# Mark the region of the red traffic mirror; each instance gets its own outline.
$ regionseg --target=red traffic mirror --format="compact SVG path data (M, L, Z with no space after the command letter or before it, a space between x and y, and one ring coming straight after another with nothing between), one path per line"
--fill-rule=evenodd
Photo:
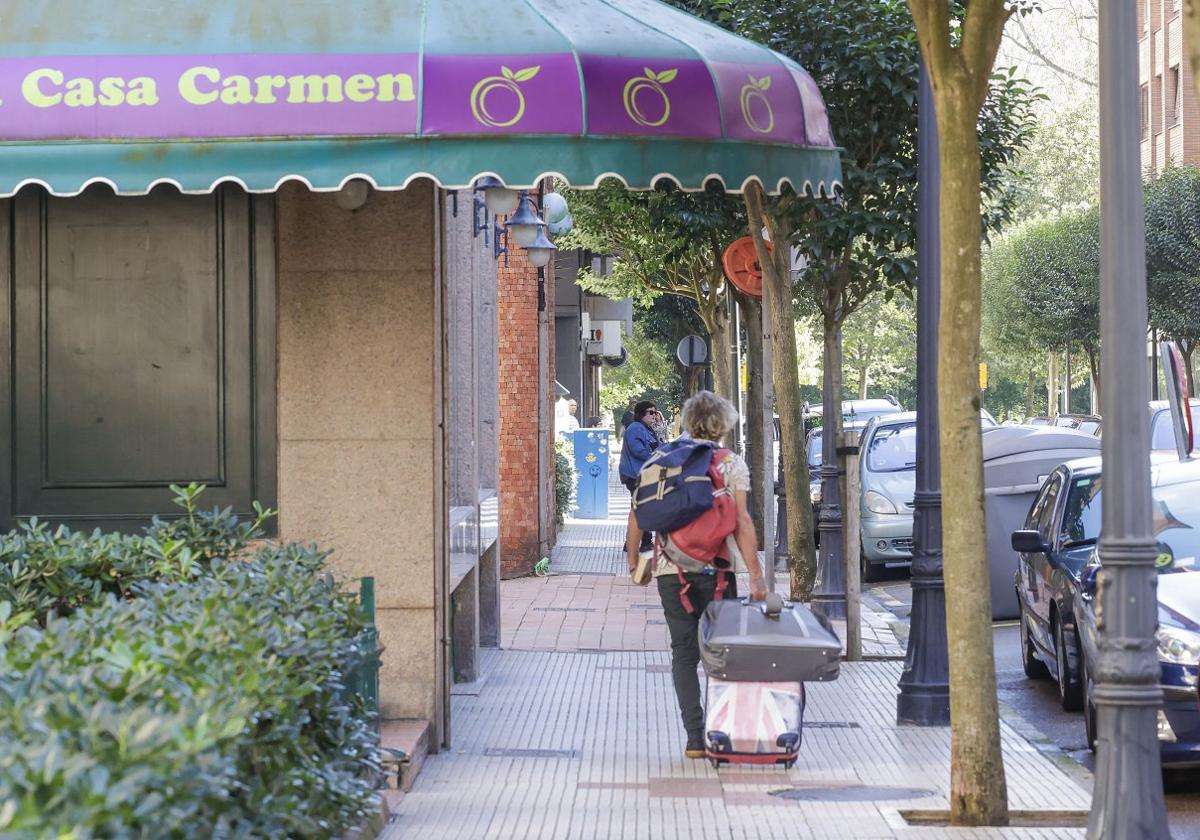
M722 261L726 277L739 290L753 297L761 297L763 273L752 237L746 236L736 240L727 247L723 255ZM772 252L772 243L766 242L768 253Z

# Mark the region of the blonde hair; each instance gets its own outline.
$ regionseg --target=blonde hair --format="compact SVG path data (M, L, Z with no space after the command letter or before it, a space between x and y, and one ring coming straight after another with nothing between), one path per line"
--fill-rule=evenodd
M682 421L684 428L693 438L718 442L734 427L738 420L738 412L729 401L709 391L700 391L686 401L682 410Z

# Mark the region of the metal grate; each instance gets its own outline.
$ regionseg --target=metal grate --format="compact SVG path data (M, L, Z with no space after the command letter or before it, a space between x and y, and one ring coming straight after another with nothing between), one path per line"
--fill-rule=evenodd
M803 725L805 729L861 729L860 724L856 722L834 721L815 721L811 722L805 722Z
M488 748L484 750L484 755L488 757L516 758L521 759L542 759L555 758L574 759L579 755L577 750L528 749L514 748Z
M875 786L837 786L815 787L796 787L769 792L771 796L792 801L819 802L861 802L907 800L926 798L936 795L935 791L924 789Z

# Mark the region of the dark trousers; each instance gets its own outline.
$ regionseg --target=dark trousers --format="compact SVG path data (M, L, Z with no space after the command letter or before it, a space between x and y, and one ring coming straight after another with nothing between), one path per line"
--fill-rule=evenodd
M683 576L691 585L687 595L695 610L689 614L680 599L681 584L677 575L664 575L656 578L671 642L673 681L683 723L688 735L704 731L704 711L701 701L701 692L697 670L700 659L698 632L700 618L707 607L716 597L717 575L690 573ZM736 598L736 578L730 573L726 578L725 598Z
M648 531L643 531L639 548L640 551L647 551L653 549L653 533ZM635 496L638 483L638 479L625 476L620 477L621 482L631 494L631 497Z

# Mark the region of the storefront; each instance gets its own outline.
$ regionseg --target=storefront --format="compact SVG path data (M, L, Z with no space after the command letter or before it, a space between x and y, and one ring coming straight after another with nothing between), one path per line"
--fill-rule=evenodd
M0 377L0 526L29 515L86 527L130 527L170 508L168 484L203 481L207 502L248 510L252 499L279 509L279 534L328 546L339 574L375 577L384 654L383 715L432 720L437 744L449 738L448 696L453 673L473 663L481 624L493 632L499 463L495 431L504 382L497 377L496 226L476 186L483 175L520 189L554 176L583 187L611 175L638 189L665 179L694 190L713 178L738 191L750 180L831 194L841 172L816 84L798 65L650 0L523 0L508 4L371 0L348 7L315 0L278 4L218 2L98 11L73 0L50 0L11 11L0 39L0 326L7 376Z

